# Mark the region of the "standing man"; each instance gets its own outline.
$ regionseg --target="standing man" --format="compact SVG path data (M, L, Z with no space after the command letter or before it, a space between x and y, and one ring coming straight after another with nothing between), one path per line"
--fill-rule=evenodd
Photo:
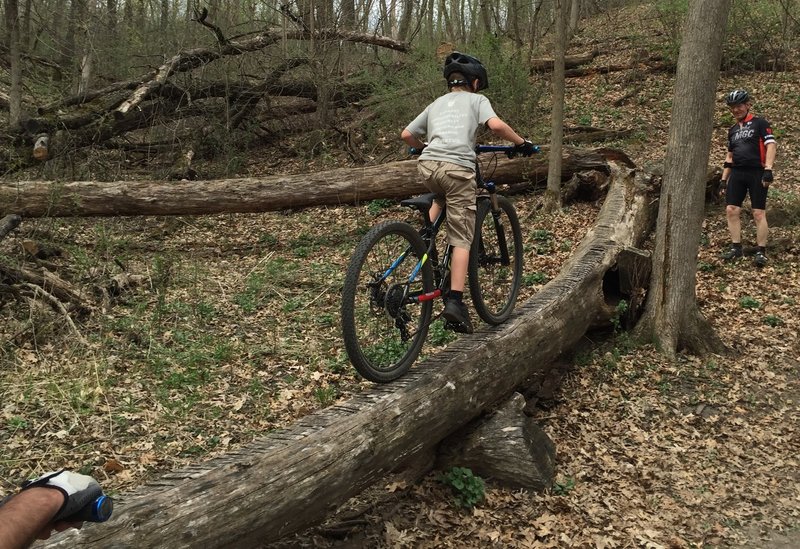
M765 212L768 189L773 180L773 166L775 159L777 146L770 124L766 119L754 116L750 111L752 103L748 92L740 88L729 93L726 98L726 103L737 122L728 131L728 151L725 161L720 186L720 194L724 194L726 201L726 217L731 240L730 248L720 256L725 260L729 261L742 256L741 229L740 211L745 197L749 192L753 217L756 227L757 248L753 261L758 268L767 265L766 249L768 234L768 225Z

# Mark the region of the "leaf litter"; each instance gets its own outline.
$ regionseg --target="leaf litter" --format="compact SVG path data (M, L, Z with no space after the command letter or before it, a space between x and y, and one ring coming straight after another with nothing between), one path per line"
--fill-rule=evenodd
M364 206L315 208L299 212L186 218L64 219L26 220L19 233L0 241L2 255L27 266L21 241L30 238L57 244L68 253L52 260L60 276L91 294L121 270L141 278L77 326L88 343L78 344L57 313L30 302L0 299L0 495L13 491L22 479L63 466L95 475L111 494L129 490L168 471L221 455L294 420L368 388L347 363L338 330L338 297L352 245L368 227L382 219L408 217L408 212L395 205L377 209ZM797 222L771 227L771 265L758 272L746 261L723 265L716 256L728 241L722 206L710 204L698 259L697 297L703 311L733 354L667 362L649 346L633 346L622 334L600 341L538 410L539 421L558 448L558 490L535 494L504 488L487 479L486 501L469 512L452 506L449 493L432 474L414 484L391 482L366 492L348 505L365 508L360 526L347 531L345 540L325 535L325 525L281 542L287 546L330 547L769 547L767 539L798 527L800 504L798 493L798 301L800 297ZM668 123L661 91L671 90L669 75L647 74L648 88L622 115L597 106L597 93L621 97L629 85L624 74L569 80L568 119L576 124L583 113L593 113L593 123L617 130L636 125L647 138L616 143L642 166L662 161ZM554 275L594 221L598 204L572 204L560 214L542 215L536 194L514 198L527 227L525 272L531 276L520 298L525 300ZM798 77L778 72L770 89L753 78L753 95L771 97L770 119L789 143L799 130L789 102ZM797 152L781 145L772 207L791 207L799 162ZM715 128L711 164L722 164L725 126ZM594 61L609 63L631 52L627 41L618 37L620 47ZM736 75L722 74L720 93L740 82ZM745 210L742 218L746 240L755 232ZM744 297L759 302L757 308L742 307Z

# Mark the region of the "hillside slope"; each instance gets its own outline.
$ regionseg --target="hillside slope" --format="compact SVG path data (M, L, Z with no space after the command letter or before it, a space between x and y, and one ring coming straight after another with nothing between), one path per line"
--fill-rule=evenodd
M82 292L95 308L71 326L61 312L41 305L29 289L0 294L0 498L22 479L63 465L92 474L113 494L129 490L172 470L233 450L263 434L369 387L346 362L338 326L339 295L346 265L355 243L371 225L388 218L411 218L407 211L388 201L351 207L317 208L292 213L186 218L54 219L26 220L18 232L0 242L0 254L15 265L50 270ZM725 265L717 257L728 241L723 205L709 203L700 252L697 293L703 312L732 351L730 355L664 361L652 347L637 345L624 333L591 335L568 363L558 364L546 389L530 390L530 407L558 448L558 485L548 494L531 494L505 489L487 480L486 501L470 512L453 507L450 492L432 473L416 486L390 480L356 499L327 525L278 544L284 547L758 547L799 547L797 539L785 538L800 527L798 401L799 396L800 198L798 191L798 71L723 73L718 88L719 105L710 165L721 167L729 116L721 100L728 89L746 86L756 99L756 110L771 119L779 141L776 181L769 198L771 229L770 265L758 272L748 259ZM672 74L633 61L661 56L666 48L663 27L653 9L637 6L585 22L569 53L600 50L591 67L631 65L629 69L568 79L566 125L633 131L625 140L590 144L625 149L638 165L654 170L663 159L671 109ZM525 300L554 275L593 222L597 205L577 203L552 216L541 215L539 195L514 198L526 229ZM246 168L250 174L317 168L324 160L270 157L272 151L254 151ZM45 243L61 253L33 258L24 249L31 242ZM434 325L427 353L456 337ZM746 244L752 244L755 229L747 214L742 218ZM399 156L399 142L387 141L385 157ZM548 135L547 121L539 115L538 142ZM532 85L543 85L549 75L531 75Z

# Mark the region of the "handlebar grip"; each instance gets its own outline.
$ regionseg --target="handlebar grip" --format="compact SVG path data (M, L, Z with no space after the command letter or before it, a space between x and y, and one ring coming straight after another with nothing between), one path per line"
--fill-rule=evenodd
M101 495L74 514L63 519L64 521L71 522L105 522L111 517L113 510L113 500L109 497L105 495Z

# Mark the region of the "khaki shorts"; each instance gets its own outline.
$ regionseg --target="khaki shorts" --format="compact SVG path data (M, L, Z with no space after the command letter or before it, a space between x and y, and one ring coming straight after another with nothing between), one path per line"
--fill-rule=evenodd
M475 229L476 213L477 186L475 172L457 164L439 161L426 160L418 162L418 170L427 188L438 195L436 202L441 206L447 205L446 234L448 243L453 246L466 249L470 249Z

